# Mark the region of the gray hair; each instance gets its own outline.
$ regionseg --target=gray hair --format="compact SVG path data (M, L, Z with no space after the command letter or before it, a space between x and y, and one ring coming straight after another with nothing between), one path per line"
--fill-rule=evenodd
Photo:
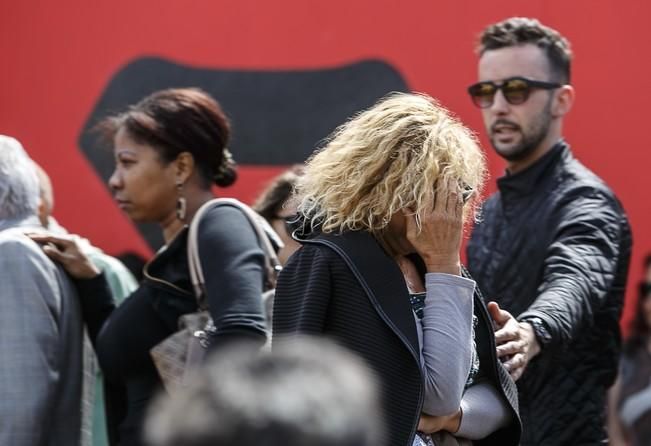
M236 344L216 352L206 366L186 387L180 388L173 395L160 397L153 405L146 427L147 436L153 446L226 446L235 444L243 446L382 446L382 423L375 379L360 359L342 348L324 340L301 338L289 340L274 339L273 352L256 352L253 346Z
M0 220L9 220L25 218L37 214L39 203L39 183L33 163L18 140L8 136L0 135Z

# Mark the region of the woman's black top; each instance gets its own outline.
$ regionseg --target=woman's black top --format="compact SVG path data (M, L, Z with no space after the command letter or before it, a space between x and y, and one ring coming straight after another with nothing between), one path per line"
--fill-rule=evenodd
M178 330L178 316L197 310L197 305L190 280L187 256L187 243L188 231L185 227L145 268L145 277L136 291L116 309L113 304L110 292L103 277L78 281L84 315L106 382L106 399L110 444L122 446L143 446L142 428L147 406L152 396L163 387L148 350ZM256 234L245 216L237 208L226 205L208 210L203 217L198 230L199 254L205 278L206 293L210 309L217 331L211 342L211 349L233 339L250 338L262 344L266 338L266 323L261 298L264 276L264 255L258 243Z

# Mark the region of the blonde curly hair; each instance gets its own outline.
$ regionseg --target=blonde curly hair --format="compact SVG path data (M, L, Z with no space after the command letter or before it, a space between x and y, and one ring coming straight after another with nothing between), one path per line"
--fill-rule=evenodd
M486 165L484 156L473 133L462 124L434 99L424 94L392 93L339 127L329 138L327 144L308 159L305 174L299 179L296 189L299 212L321 227L322 232L341 232L349 230L365 230L376 234L386 227L394 214L407 208L420 217L425 210L433 207L432 196L439 184L445 184L448 178L454 179L462 191L472 191L472 196L465 206L466 215L473 212L486 178Z

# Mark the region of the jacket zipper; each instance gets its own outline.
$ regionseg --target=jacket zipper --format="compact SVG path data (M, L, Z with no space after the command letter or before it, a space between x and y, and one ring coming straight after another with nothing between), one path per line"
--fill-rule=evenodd
M166 251L168 246L180 235L187 226L185 226L176 233L168 243L159 249L156 253L153 258L148 261L143 268L143 274L145 278L159 284L161 284L171 288L183 294L190 295L194 294L177 286L163 279L152 276L149 272L149 267L162 253Z

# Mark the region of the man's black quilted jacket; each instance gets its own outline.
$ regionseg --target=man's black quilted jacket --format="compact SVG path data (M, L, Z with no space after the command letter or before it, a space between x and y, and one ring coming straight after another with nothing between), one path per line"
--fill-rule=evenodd
M487 200L468 246L468 265L471 273L488 300L494 300L521 320L534 316L540 317L551 333L552 341L529 364L518 384L523 429L522 445L594 445L607 438L604 427L605 393L616 374L620 342L619 319L622 307L632 243L630 229L625 213L611 190L595 175L574 158L567 144L561 141L548 153L525 171L498 179L499 191Z

